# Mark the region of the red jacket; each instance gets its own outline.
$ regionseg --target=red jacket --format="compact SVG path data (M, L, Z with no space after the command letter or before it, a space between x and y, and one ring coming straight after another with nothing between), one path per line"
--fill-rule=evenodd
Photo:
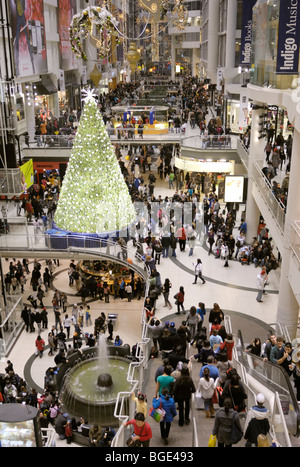
M45 341L42 339L40 340L36 340L36 342L35 343L38 350L41 351L44 349L45 345Z
M141 442L146 441L152 438L152 431L150 426L146 421L145 423L142 427L138 427L134 418L126 423L126 427L128 425L133 425L134 427L134 434L140 437L140 440Z
M220 344L220 348L221 350L225 349L228 357L228 360L232 360L232 350L234 345L234 341L233 340L229 340L225 339L225 341Z

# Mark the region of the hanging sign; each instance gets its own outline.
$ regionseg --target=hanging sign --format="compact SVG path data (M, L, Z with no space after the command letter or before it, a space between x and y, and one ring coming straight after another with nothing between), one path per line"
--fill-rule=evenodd
M251 51L252 41L253 19L253 8L257 0L243 0L242 19L241 44L241 50L240 65L248 68L251 64Z
M279 25L278 34L277 65L276 72L278 74L291 75L298 74L299 62L300 27L300 4L299 0L285 0L280 3Z

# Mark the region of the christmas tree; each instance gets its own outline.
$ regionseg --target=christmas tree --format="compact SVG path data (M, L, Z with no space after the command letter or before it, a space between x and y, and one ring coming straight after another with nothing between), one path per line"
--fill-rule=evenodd
M83 233L106 233L121 230L130 225L136 218L135 210L112 145L103 122L102 116L97 107L92 91L87 91L87 95L71 153L65 176L62 185L54 221L58 227L69 231Z

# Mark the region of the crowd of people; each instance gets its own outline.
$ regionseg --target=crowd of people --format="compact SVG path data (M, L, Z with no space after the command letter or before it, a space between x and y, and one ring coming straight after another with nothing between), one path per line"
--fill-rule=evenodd
M161 364L158 363L155 375L156 391L155 397L148 403L146 394L131 395L136 404L136 413L133 419L124 423L125 427L133 425L134 435L127 441L128 445L149 447L153 434L153 427L149 420L149 416L160 422L160 435L165 444L168 445L172 424L176 419L181 427L190 423L191 398L194 393L196 408L204 408L205 416L212 419L212 437L219 447L228 447L242 442L247 447L263 447L276 446L276 440L271 438L271 414L266 405L266 397L262 392L256 395L255 404L251 407L247 407L247 393L239 375L232 365L234 343L233 336L227 333L224 324L224 314L216 302L208 313L204 304L199 304L198 308L192 306L183 322L176 328L174 322L163 322L154 316L149 318L148 324L150 337L157 352L153 356L161 358ZM289 376L293 378L299 401L300 353L295 345L284 343L283 338L270 332L262 346L258 337L247 347L246 351L262 358L261 362L266 361L282 366ZM198 383L194 381L191 371L191 361L201 362ZM187 358L186 346L197 349L197 353ZM197 316L195 322L190 318Z
M161 437L167 446L173 420L178 416L179 427L190 423L190 406L192 393L203 407L207 418L215 417L212 432L220 446L231 445L231 428L240 422L235 413L245 413L247 396L239 377L232 367L233 336L225 332L223 311L215 303L209 314L203 302L186 310L184 306L185 292L182 285L174 296L177 313L186 315L177 329L174 322L162 321L155 316L158 297L163 294L164 306L172 309L170 298L172 285L169 279L162 280L159 270L161 258L176 257L177 248L193 257L197 234L196 223L203 179L200 173L196 177L172 167L173 147L163 146L157 154L151 146L135 155L130 172L119 156L119 162L133 201L142 203L144 207L131 238L138 254L142 257L149 272L149 293L144 299L144 309L149 336L152 340L151 356L163 358L155 376L156 393L150 407L145 394L132 395L136 403L136 415L125 425L134 427L134 435L131 439L135 446L149 446L153 434L147 419L150 410L154 418L162 407L166 415L160 423ZM24 287L30 275L30 293L28 300L32 307L25 306L22 315L27 332L39 332L35 339L36 355L42 358L45 347L49 345L49 353L57 366L67 361L70 354L79 351L84 345L92 347L97 344L99 333L108 333L108 340L113 342L113 323L102 313L95 321L94 332L84 332L84 325L91 326L91 311L86 302L87 297L106 301L104 283L82 283L74 261L69 264L69 285L74 287L83 304L67 305L67 295L55 289L52 300L55 325L49 330L47 344L40 335L48 327L48 312L42 300L53 286L52 277L58 260L47 260L45 270L41 273L41 264L35 260L31 274L27 259L22 262L11 261L5 280L6 293L24 293ZM256 237L250 245L246 243L247 223L242 219L235 237L236 219L236 207L228 203L223 211L214 189L202 201L203 221L207 238L208 254L224 260L224 266L228 266L230 258L238 260L244 265L252 263L261 269L264 284L256 299L261 302L268 274L279 265L280 258L275 259L274 248L264 220L259 223ZM3 379L1 394L3 402L22 401L39 407L41 412L41 425L45 427L52 423L60 437L71 443L74 431L82 432L88 421L70 419L68 414L61 413L57 396L47 384L42 398L38 400L35 391L27 391L25 383L9 370ZM189 78L183 85L179 127L188 121L193 129L198 125L201 135L220 136L231 133L229 128L224 129L219 117L207 122L208 96L201 82L195 78ZM59 195L60 180L57 174L53 173L42 181L38 192L30 189L28 199L22 204L28 220L43 218L44 201L49 199L54 206ZM248 410L243 436L247 445L260 445L269 431L268 410L264 407L265 397L259 393L256 406ZM284 367L295 380L298 401L300 398L299 369L297 364L291 363L291 347L278 336L275 341L271 335L259 356ZM104 113L123 99L135 100L137 90L133 85L119 87L108 95L100 97L99 105ZM62 126L56 128L55 120L37 121L37 126L47 126L44 134L74 132L73 123L79 118L71 112L65 114ZM90 446L103 446L104 440L110 443L114 434L112 428L95 426L89 428ZM156 178L152 172L154 160L159 178L167 181L172 189L176 179L179 189L170 197L163 198L154 193ZM132 280L130 291L125 291L125 285L116 288L115 298L142 298L145 290L141 281ZM175 203L181 209L190 205L190 222L184 226L173 208ZM191 373L191 361L201 362L198 385L194 383ZM194 284L200 278L204 284L202 260L192 264L195 271ZM148 184L142 174L134 175L135 165L145 174L148 167ZM48 369L45 380L50 382L56 367ZM188 346L197 350L192 357L186 358ZM253 354L260 342L255 342L247 350ZM116 335L114 345L122 345L122 339ZM250 134L245 135L245 145L250 144ZM158 204L153 217L152 203ZM74 331L68 348L67 341L71 336L72 327ZM215 414L214 405L220 406Z

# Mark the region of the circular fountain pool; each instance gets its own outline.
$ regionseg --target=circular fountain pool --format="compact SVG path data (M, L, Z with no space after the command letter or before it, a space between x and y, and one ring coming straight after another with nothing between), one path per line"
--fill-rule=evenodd
M131 385L127 380L127 376L130 362L126 358L114 356L115 357L108 357L108 361L104 368L99 362L99 358L95 358L83 361L79 363L70 370L65 377L62 390L60 396L63 404L64 410L68 412L70 416L82 417L90 423L97 423L101 425L115 425L117 421L114 416L115 403L119 392L131 392ZM107 386L98 384L99 376L108 374L111 378L111 384Z

